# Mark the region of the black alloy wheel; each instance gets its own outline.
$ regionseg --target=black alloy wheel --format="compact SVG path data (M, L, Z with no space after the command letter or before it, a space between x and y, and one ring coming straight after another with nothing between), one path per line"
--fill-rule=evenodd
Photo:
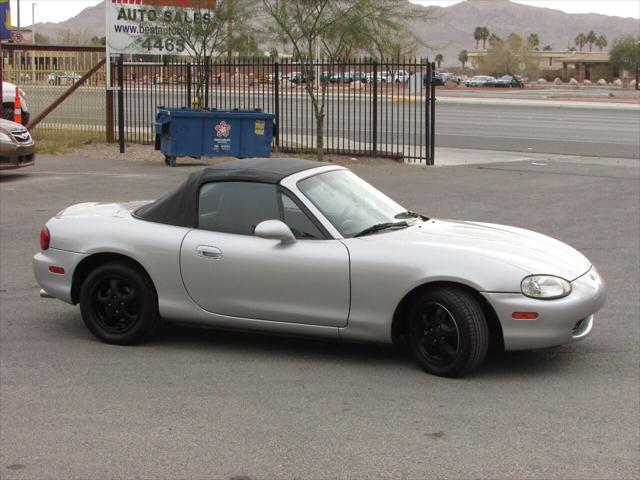
M451 363L458 352L460 345L458 327L452 315L445 307L438 303L427 303L422 305L416 313L418 317L417 321L412 322L412 336L415 336L417 340L417 346L420 350L420 353L435 365L441 366L445 366Z
M138 302L138 294L135 287L125 280L118 277L107 277L96 285L91 295L93 302L93 308L96 319L100 326L107 332L114 334L122 334L134 326L139 319L140 313L140 308Z
M415 299L409 311L407 338L414 357L426 372L447 377L460 377L476 369L482 364L487 352L489 340L489 334L485 316L478 302L470 292L453 286L439 286L423 292Z
M80 292L80 307L83 320L88 329L99 339L107 343L122 345L128 345L138 343L152 334L158 326L159 320L156 291L153 284L145 271L133 264L122 262L114 262L101 265L90 272L82 284Z

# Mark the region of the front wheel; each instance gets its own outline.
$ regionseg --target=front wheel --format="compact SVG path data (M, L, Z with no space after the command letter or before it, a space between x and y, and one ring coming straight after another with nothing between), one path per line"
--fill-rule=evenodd
M157 300L154 286L148 276L138 268L126 263L113 262L99 266L88 275L82 285L80 295L80 307L83 320L88 329L99 339L106 343L125 345L138 343L154 332L158 324Z
M409 317L407 337L414 357L427 373L448 377L460 377L478 368L482 363L486 355L489 341L488 329L484 314L477 301L466 291L452 287L438 287L425 292L415 301L409 312Z

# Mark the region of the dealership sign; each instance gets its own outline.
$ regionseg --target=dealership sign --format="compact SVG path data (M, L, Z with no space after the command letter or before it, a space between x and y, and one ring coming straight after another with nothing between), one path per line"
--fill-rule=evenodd
M185 39L189 39L194 26L205 25L211 22L217 0L106 0L106 34L107 47L110 54L120 54L181 55L194 55Z

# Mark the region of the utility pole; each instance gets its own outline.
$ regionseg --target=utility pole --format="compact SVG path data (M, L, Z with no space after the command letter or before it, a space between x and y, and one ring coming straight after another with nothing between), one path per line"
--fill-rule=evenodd
M20 35L21 31L20 12L20 0L17 0L17 34Z
M38 4L34 2L33 4L32 2L32 42L35 46L36 42L36 36L35 17L35 6Z
M31 58L32 74L31 81L36 84L36 51L31 49L30 55L31 53ZM35 15L35 8L36 4L35 1L32 5L32 44L35 45L36 43L36 38Z

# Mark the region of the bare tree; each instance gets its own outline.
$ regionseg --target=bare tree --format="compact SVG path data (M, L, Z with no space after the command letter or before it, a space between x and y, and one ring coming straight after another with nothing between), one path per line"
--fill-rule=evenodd
M318 53L331 65L339 63L345 57L357 49L370 50L372 45L383 45L388 38L387 33L404 31L401 20L406 19L419 10L407 6L396 0L263 0L264 11L272 21L272 32L292 45L294 57L300 62L306 92L312 104L316 123L316 153L319 161L324 161L324 132L325 104L329 82L321 78L314 80L314 59Z

